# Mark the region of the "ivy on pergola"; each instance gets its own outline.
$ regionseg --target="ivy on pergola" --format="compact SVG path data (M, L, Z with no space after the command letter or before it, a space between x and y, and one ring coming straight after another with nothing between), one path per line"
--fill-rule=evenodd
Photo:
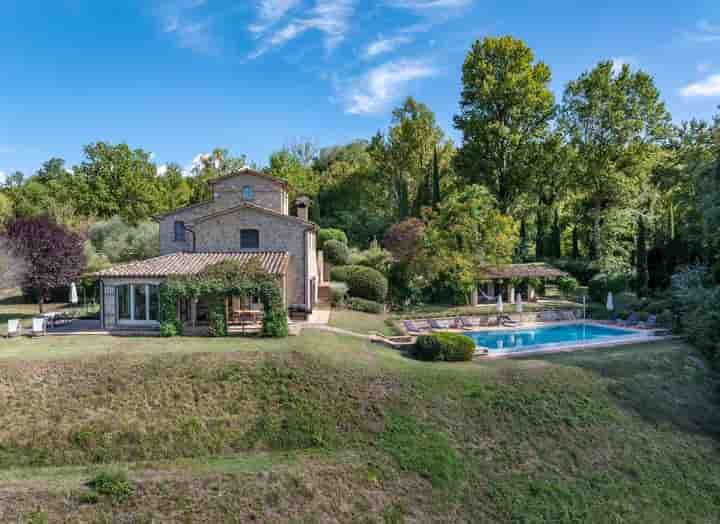
M237 261L225 261L209 266L202 272L196 275L187 275L171 277L159 287L159 313L161 325L161 333L165 336L172 336L182 334L182 324L177 318L177 301L181 298L197 299L202 296L208 297L209 303L210 336L227 336L227 324L225 298L232 296L255 296L263 305L264 311L262 335L269 337L284 337L288 335L287 315L283 304L281 292L275 277L263 269L259 261L252 260L244 264Z

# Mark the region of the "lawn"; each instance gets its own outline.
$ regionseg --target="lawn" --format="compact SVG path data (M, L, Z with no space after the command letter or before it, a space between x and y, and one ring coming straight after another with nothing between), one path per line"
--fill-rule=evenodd
M394 329L387 324L388 315L382 314L374 314L342 309L333 309L330 316L329 325L349 330L354 332L366 334L372 332L378 332L388 335L392 335L396 334Z
M282 340L242 339L71 337L0 341L0 521L16 522L155 522L542 522L714 522L720 513L719 382L682 342L667 342L522 359L449 364L419 362L364 340L318 331L306 331L303 335Z

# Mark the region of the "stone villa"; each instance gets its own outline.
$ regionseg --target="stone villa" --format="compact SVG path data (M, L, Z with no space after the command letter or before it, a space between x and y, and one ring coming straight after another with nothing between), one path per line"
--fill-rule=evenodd
M277 277L286 306L311 312L317 301L322 272L322 254L316 251L316 225L308 220L309 199L301 198L296 201L297 216L289 215L288 186L285 181L247 168L211 181L212 199L181 208L158 217L160 236L160 257L115 266L95 274L100 279L101 297L100 327L109 330L123 328L154 327L158 325L158 285L172 275L196 274L210 265L226 260L248 261L256 258L266 270ZM181 300L178 304L178 315L188 328L202 328L208 321L207 301L200 300ZM232 297L227 304L230 322L238 315L263 309L251 297Z

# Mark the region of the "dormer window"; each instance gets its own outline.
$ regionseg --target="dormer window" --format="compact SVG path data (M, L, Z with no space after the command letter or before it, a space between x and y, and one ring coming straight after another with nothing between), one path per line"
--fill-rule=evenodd
M175 242L186 242L186 232L185 223L182 221L174 221L174 238Z
M246 184L243 188L242 193L242 197L244 201L252 201L254 198L253 190L252 186Z

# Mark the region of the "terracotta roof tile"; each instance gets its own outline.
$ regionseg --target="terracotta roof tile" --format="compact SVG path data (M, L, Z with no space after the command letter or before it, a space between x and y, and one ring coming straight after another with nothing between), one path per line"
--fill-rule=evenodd
M228 260L234 260L244 263L254 258L259 259L264 269L272 274L283 274L287 271L288 259L288 253L277 251L247 251L245 252L199 252L195 253L183 252L160 256L141 261L137 261L113 266L107 269L91 274L93 276L106 278L119 277L165 277L175 275L197 274L211 265Z

